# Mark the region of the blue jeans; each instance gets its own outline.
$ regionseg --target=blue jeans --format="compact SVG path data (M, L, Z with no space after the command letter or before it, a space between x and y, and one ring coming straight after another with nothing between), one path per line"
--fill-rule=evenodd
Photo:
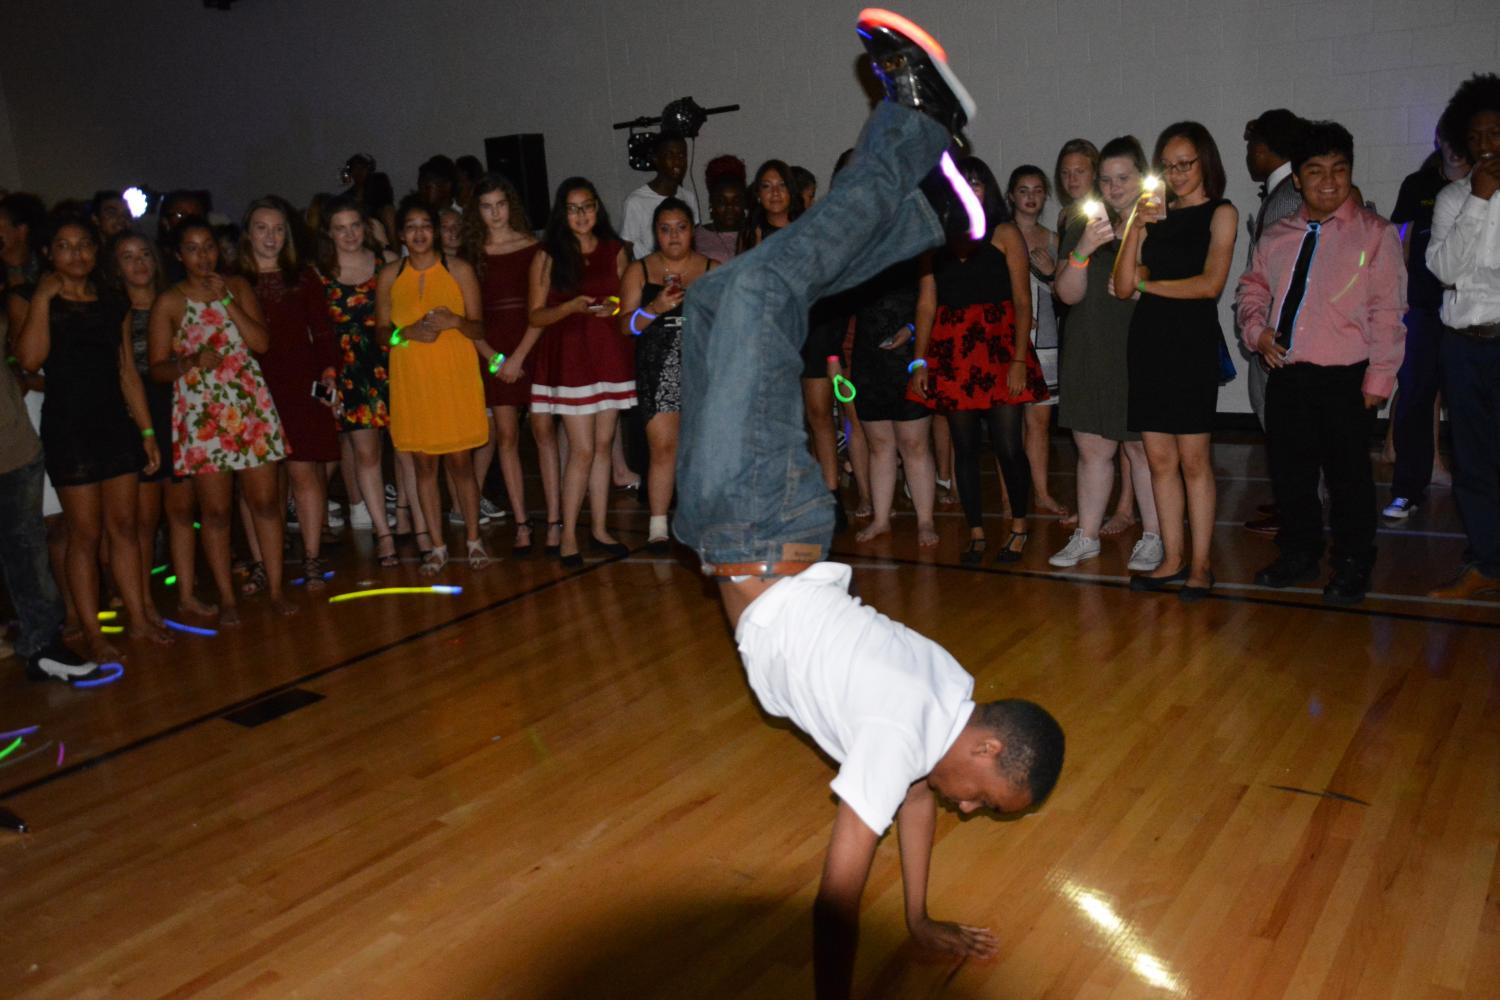
M1453 490L1468 539L1466 562L1471 562L1486 576L1500 578L1500 340L1481 340L1445 329L1442 336L1443 395L1448 409L1453 446Z
M828 194L794 224L694 283L684 303L682 409L677 471L679 503L673 532L708 564L820 560L826 555L834 527L834 502L806 445L801 380L810 306L819 299L851 287L942 242L942 226L917 184L935 165L951 138L946 130L927 115L890 103L881 103L866 124L848 166L838 174Z
M27 660L59 637L64 617L64 606L52 575L42 513L44 474L43 459L39 456L30 463L0 476L0 566L11 601L20 621L20 635L15 647L18 658Z
M1396 457L1391 496L1421 501L1430 483L1434 458L1434 408L1441 380L1440 351L1445 333L1437 310L1418 308L1409 309L1404 320L1406 329L1405 352L1397 377L1398 393L1393 414L1393 445Z

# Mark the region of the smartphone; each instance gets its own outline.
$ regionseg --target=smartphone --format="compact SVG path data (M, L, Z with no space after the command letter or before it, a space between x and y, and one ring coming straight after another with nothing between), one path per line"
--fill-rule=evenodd
M673 290L681 290L682 286L682 282L681 275L671 272L666 272L664 278L664 285L666 289Z
M326 404L332 405L335 400L335 394L334 389L323 382L319 381L315 381L312 385L311 390L311 394L313 398Z

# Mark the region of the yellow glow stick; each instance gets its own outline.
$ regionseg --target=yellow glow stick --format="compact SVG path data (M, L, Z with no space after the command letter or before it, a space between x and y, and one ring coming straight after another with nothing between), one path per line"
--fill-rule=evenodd
M412 594L433 594L452 595L462 593L463 587L454 585L435 585L420 587L401 587L381 588L351 592L332 596L328 600L329 604L376 596Z

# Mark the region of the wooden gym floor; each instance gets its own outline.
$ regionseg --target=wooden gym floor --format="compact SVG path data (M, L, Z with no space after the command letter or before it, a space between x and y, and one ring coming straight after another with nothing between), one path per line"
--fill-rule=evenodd
M242 629L213 638L183 636L170 652L135 646L121 682L89 692L26 683L13 663L0 670L0 731L40 726L0 767L0 802L30 824L30 834L0 833L0 997L793 997L810 995L810 907L833 814L829 766L804 739L756 710L719 608L689 560L646 557L643 512L621 497L617 519L636 554L568 573L539 554L479 572L454 564L442 580L464 586L462 595L389 597L329 606L325 598L367 582L419 584L414 561L384 572L373 565L366 532L334 550L336 577L288 622L249 600ZM1035 814L1008 821L940 813L930 896L934 916L991 925L1003 944L994 962L965 964L917 955L905 940L895 836L883 842L865 899L857 995L886 998L1493 998L1500 995L1500 604L1437 604L1419 596L1456 566L1463 543L1447 491L1381 540L1376 595L1352 611L1321 607L1316 589L1264 592L1248 582L1273 548L1237 526L1270 491L1255 447L1222 443L1216 596L1194 607L1124 589L1127 537L1067 575L1046 567L1068 530L1042 520L1019 568L958 568L962 518L941 516L942 546L918 552L910 513L898 516L896 535L861 547L845 534L835 544L866 600L944 643L977 677L979 697L1029 696L1052 708L1069 732L1068 760L1056 794ZM308 704L252 728L224 716L283 692L308 692ZM1072 501L1071 449L1057 443L1053 490ZM508 551L510 526L488 528L494 549Z

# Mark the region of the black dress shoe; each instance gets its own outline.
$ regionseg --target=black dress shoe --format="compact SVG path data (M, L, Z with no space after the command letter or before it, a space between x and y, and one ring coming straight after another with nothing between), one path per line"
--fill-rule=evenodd
M1209 596L1216 582L1214 575L1210 572L1207 584L1203 586L1194 586L1186 583L1178 592L1177 596L1182 603L1189 604L1196 603Z
M960 555L960 564L966 566L978 566L983 564L987 544L986 539L970 539L965 549Z
M560 562L563 567L567 569L574 569L581 568L584 564L584 560L581 553L575 553L568 555L560 555Z
M1130 589L1135 592L1158 592L1163 591L1175 584L1183 583L1189 578L1189 567L1184 565L1180 570L1168 576L1162 577L1154 577L1142 574L1131 576L1130 581Z
M1332 574L1323 591L1323 602L1328 605L1344 607L1356 605L1364 600L1369 586L1370 566L1365 561L1351 558L1335 560Z
M630 550L628 546L619 542L607 543L591 537L591 548L596 551L601 552L610 556L624 556L629 554Z
M857 23L857 31L890 101L922 112L932 117L956 136L974 115L975 105L967 90L948 66L946 53L933 37L909 20L886 11L867 10Z
M647 546L648 551L654 555L665 555L670 554L672 546L671 539L662 538L648 541Z
M1319 559L1305 555L1282 554L1275 561L1258 572L1253 580L1257 585L1279 589L1316 580L1319 574Z

